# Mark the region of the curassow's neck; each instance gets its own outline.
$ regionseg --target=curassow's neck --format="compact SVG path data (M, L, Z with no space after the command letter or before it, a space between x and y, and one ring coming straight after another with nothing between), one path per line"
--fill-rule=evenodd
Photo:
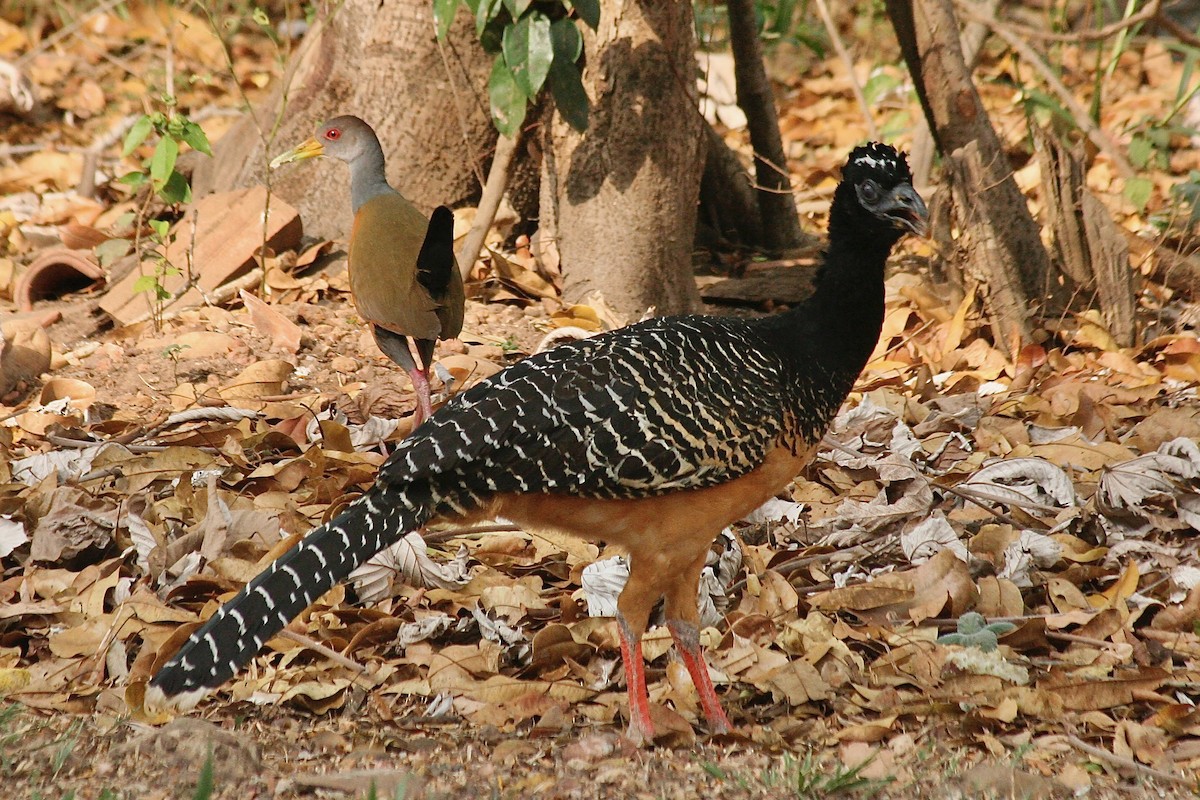
M898 236L887 230L883 235L864 235L839 214L831 217L829 243L815 282L814 293L803 302L785 313L760 321L760 333L774 344L785 361L795 363L800 373L820 381L830 376L847 391L863 368L877 344L884 316L884 270L889 253Z

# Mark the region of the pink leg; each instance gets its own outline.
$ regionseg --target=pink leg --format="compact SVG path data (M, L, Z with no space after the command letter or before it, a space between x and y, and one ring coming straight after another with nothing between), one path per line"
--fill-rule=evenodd
M623 665L625 670L630 716L628 734L629 738L640 744L645 744L653 741L653 726L649 714L648 693L645 681L644 663L640 636L636 636L622 614L617 615Z
M417 396L417 407L414 411L413 430L418 427L432 415L431 392L427 375L423 369L415 368L408 371Z
M694 623L681 620L671 620L668 625L677 648L697 690L711 732L715 734L726 733L732 730L732 725L722 708L709 674L708 669L699 641L699 631Z

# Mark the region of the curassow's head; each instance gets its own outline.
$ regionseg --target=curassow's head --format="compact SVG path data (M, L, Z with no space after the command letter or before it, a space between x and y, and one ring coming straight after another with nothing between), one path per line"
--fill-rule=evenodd
M912 175L905 157L889 145L874 142L855 148L849 156L831 207L830 238L834 238L839 229L853 232L855 237L869 237L880 245L890 248L907 232L922 236L927 233L928 213L925 204L912 186Z

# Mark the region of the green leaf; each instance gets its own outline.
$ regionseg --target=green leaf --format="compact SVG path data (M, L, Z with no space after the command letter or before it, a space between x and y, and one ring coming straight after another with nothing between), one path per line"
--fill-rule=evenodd
M900 85L901 81L896 75L881 71L871 76L863 87L863 93L868 105L875 105L888 93Z
M581 75L577 66L573 64L561 64L556 60L550 71L549 85L559 112L568 123L580 133L588 128L589 102L581 80Z
M461 0L434 0L434 5L433 10L436 33L438 40L444 42Z
M1134 136L1129 146L1128 153L1130 162L1138 169L1142 169L1146 167L1152 157L1154 148L1154 143L1147 137L1138 134Z
M148 225L154 232L158 236L159 240L165 240L170 228L170 224L167 220L152 219L147 222Z
M156 190L160 190L174 170L179 150L178 142L168 137L160 139L151 158L150 165L150 175Z
M144 172L138 171L132 171L118 178L116 182L135 187L143 185L147 181L147 176Z
M583 45L582 38L575 24L568 19L561 19L554 22L551 26L551 36L553 52L553 59L555 63L574 64L581 54Z
M182 174L176 171L172 171L164 185L157 192L164 201L171 204L181 204L190 202L192 198L190 184Z
M503 4L507 9L513 20L518 20L521 18L532 3L532 0L503 0Z
M568 6L572 7L582 20L593 30L597 30L601 14L600 4L599 0L564 0Z
M210 144L204 131L197 123L186 120L182 130L180 138L194 149L211 157L212 155Z
M125 138L123 146L123 155L128 156L139 146L143 143L153 129L153 123L150 117L145 114L138 118L130 129Z
M489 81L489 94L491 114L497 130L507 136L514 137L524 120L526 109L526 97L518 85L516 80L505 63L502 55L497 55Z
M132 293L137 294L147 292L155 292L160 286L156 275L141 275L134 283L132 287Z
M476 25L477 35L482 36L484 30L488 25L497 15L502 7L502 0L481 0L476 10Z
M555 55L552 39L550 21L539 12L535 11L506 28L503 37L503 52L505 61L517 84L527 99L534 99L544 84Z
M128 239L112 238L104 241L94 247L93 251L102 267L108 267L128 254L132 248L132 243Z
M1141 177L1134 177L1126 181L1123 194L1127 200L1128 200L1138 209L1139 213L1144 212L1150 197L1153 187L1153 183L1149 178Z

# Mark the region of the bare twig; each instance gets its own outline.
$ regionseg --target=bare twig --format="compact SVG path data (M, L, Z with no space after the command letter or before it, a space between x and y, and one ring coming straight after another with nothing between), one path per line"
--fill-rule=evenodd
M17 60L18 66L31 62L38 56L44 53L60 41L68 37L72 36L95 17L106 13L117 6L122 4L126 0L104 0L94 8L79 16L71 22L41 41L38 46L23 54Z
M366 667L354 661L323 644L309 637L285 628L280 631L278 635L297 643L322 655L326 658L359 674L365 676L369 674Z
M861 85L855 75L853 59L843 43L825 0L816 0L816 7L836 52L846 68L853 93L858 103L868 130L870 139L875 140L879 139L879 134Z
M523 134L519 129L515 137L502 136L498 138L493 158L473 224L458 255L459 267L464 281L468 279L481 250L484 239L493 222L509 180L512 160Z
M1161 26L1167 30L1184 44L1193 47L1200 47L1200 37L1165 13L1160 9L1154 20L1156 24Z
M456 527L432 533L423 533L422 538L428 544L442 543L457 538L463 538L497 532L519 532L523 530L519 527L511 524L493 524L489 525L480 525L468 527Z
M1056 33L1012 23L1004 23L1015 33L1026 38L1052 42L1075 43L1105 40L1122 31L1148 21L1157 21L1161 10L1161 0L1151 0L1143 10L1128 17L1097 29L1083 30L1070 33ZM962 10L978 10L978 6L968 0L955 0L955 4Z
M1196 787L1198 781L1178 775L1153 768L1126 757L1115 754L1087 743L1073 734L1067 733L1064 737L1072 746L1090 756L1118 767L1135 771L1152 778L1173 784L1191 787Z
M481 170L481 159L473 141L468 123L466 108L460 97L457 85L446 50L446 44L438 37L436 41L438 49L445 71L448 85L454 102L455 110L459 118L460 130L462 134L464 146L471 158L471 162L477 178L481 185L485 183Z
M1126 179L1135 178L1136 172L1116 143L1102 130L1095 123L1076 97L1062 82L1042 56L1008 25L995 17L982 15L971 5L961 7L964 18L986 25L1041 74L1042 78L1071 114L1075 122L1094 144L1111 159L1121 176Z

